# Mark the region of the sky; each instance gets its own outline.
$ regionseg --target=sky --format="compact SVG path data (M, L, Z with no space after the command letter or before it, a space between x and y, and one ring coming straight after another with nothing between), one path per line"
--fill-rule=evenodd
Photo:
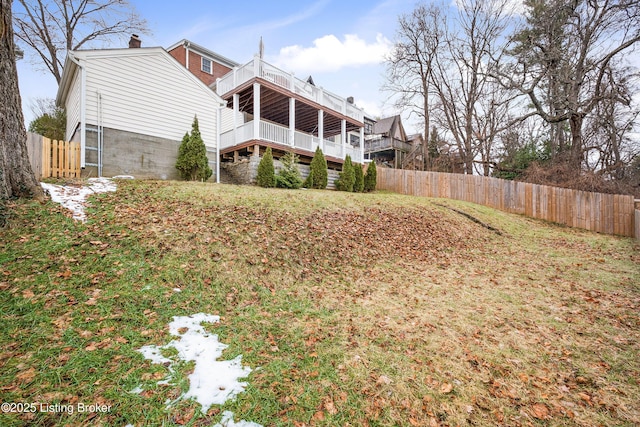
M152 33L140 35L143 47L160 46L166 48L183 39L187 39L242 64L249 62L258 51L261 36L264 44L265 60L303 79L311 75L316 85L343 97L353 96L357 106L363 108L368 115L379 118L398 113L387 99L389 94L380 90L385 78L384 57L392 47L399 14L411 13L418 0L384 0L378 1L348 0L286 1L273 2L248 0L224 2L197 0L182 1L130 0L140 16L146 19ZM29 59L27 50L24 59L18 61L18 74L26 125L35 117L30 108L36 98L55 98L58 84L48 72L38 71ZM127 47L128 35L122 40L117 41L109 47ZM409 133L413 131L409 123L404 123Z

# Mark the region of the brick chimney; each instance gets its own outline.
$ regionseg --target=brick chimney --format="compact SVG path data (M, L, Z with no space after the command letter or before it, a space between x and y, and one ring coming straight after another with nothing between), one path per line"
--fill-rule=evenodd
M137 34L132 34L129 43L129 48L140 48L141 46L141 41Z

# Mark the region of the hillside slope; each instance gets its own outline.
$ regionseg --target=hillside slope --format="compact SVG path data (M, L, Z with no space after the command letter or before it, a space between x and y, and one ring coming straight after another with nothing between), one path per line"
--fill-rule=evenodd
M4 402L100 402L113 408L106 413L0 413L2 426L101 423L105 425L214 425L225 410L263 425L319 426L506 425L632 425L640 423L640 250L636 241L568 229L466 203L384 194L351 194L327 191L295 191L224 185L132 181L119 183L118 191L93 197L86 224L74 222L57 205L20 202L13 205L9 227L0 231L2 331L0 335L0 393ZM165 366L148 363L137 349L171 341L168 325L174 317L204 312L221 316L219 323L206 327L229 346L222 356L228 360L242 354L242 363L252 368L246 389L235 400L201 414L198 402L177 400L188 387L189 364L178 365L168 385L157 384L170 373Z

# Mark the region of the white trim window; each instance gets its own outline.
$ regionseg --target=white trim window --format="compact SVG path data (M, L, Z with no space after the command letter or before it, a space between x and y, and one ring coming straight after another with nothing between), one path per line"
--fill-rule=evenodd
M202 61L201 70L209 74L212 74L212 61L209 59L202 57Z

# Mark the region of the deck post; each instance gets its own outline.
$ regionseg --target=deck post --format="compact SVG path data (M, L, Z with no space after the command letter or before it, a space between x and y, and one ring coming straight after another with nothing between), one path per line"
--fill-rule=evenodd
M342 150L342 158L345 159L346 157L346 120L342 118L341 123L341 130Z
M364 164L364 127L360 127L359 131L360 145L360 154L361 156L360 163Z
M260 71L260 58L258 54L254 55L253 65L254 67L254 77L262 77Z
M239 97L240 95L236 93L237 94L233 94L233 123L234 135L233 144L236 145L240 142L238 136L238 127L239 105Z
M319 110L318 113L318 131L319 145L324 154L324 114L323 110Z
M295 98L291 97L289 99L289 140L290 145L293 147L295 146Z
M259 83L255 82L253 85L253 90L254 112L253 135L253 139L260 139L260 113L261 115L260 108L260 87L261 87ZM256 63L260 59L256 58Z

